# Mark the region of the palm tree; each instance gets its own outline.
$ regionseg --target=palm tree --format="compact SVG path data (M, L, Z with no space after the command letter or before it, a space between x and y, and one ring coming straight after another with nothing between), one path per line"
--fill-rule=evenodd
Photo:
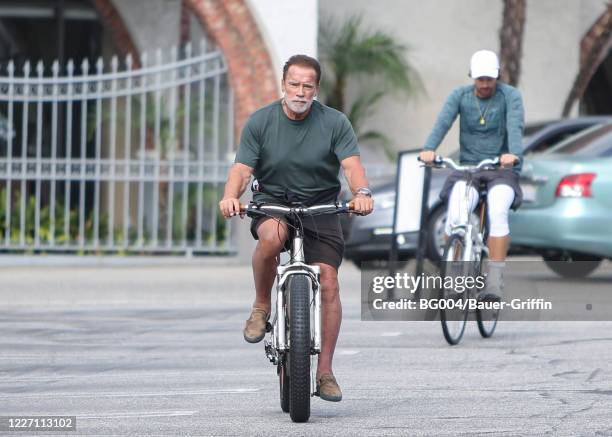
M500 75L502 80L507 83L514 86L518 84L520 78L523 36L526 14L526 0L504 0L504 4L502 24L500 32L500 56L501 70Z
M383 97L392 94L396 97L411 97L423 89L418 74L406 58L408 47L399 43L390 35L382 31L366 29L361 16L357 15L348 18L341 26L333 19L323 20L319 36L319 51L325 70L321 86L326 104L347 114L360 141L378 141L389 156L395 156L390 147L390 141L384 133L374 130L363 131L363 125L367 118L373 114L376 106ZM367 79L367 86L362 87L354 97L351 107L347 108L347 87L349 82L358 79Z

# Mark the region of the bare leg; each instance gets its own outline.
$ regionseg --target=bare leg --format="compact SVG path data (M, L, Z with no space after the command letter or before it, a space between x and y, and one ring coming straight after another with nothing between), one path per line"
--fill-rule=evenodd
M273 219L267 219L258 226L257 232L259 239L252 258L252 263L256 292L256 297L253 306L259 308L264 309L269 315L271 307L271 291L275 278L279 255L287 238L287 229L286 224Z
M332 362L341 324L342 314L342 310L339 292L339 288L336 268L330 265L322 263L316 263L321 269L321 282L322 292L321 296L322 308L322 339L321 352L318 359L317 378L323 374L332 373Z
M489 237L488 239L489 257L491 261L496 261L501 262L505 261L507 253L510 240L510 235L499 237Z

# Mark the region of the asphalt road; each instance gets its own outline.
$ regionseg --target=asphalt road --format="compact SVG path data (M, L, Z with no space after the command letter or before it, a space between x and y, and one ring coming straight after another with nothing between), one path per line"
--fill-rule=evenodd
M0 416L60 415L77 417L77 431L64 435L212 435L216 436L253 435L358 436L419 435L612 435L612 322L502 322L492 340L481 339L472 321L460 346L450 347L444 342L438 322L361 322L360 317L360 272L346 263L340 274L345 316L333 368L344 393L343 402L330 404L314 397L310 422L296 425L280 410L275 369L264 357L263 346L245 344L241 331L253 296L250 268L218 264L194 263L184 265L71 267L5 267L0 270ZM581 286L582 291L612 283L612 266L609 262ZM560 280L545 270L533 274L551 281ZM2 435L40 435L44 433L6 432Z

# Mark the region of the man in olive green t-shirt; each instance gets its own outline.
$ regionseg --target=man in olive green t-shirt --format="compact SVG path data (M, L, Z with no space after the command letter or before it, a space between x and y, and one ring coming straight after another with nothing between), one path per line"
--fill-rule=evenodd
M374 207L353 129L345 115L314 100L318 92L321 74L320 65L316 59L303 55L294 55L284 65L282 83L283 98L253 113L244 128L235 162L230 171L220 209L225 218L239 214L240 208L239 198L245 191L253 175L257 178L258 190L254 192L254 200L279 204L300 203L310 205L336 201L340 188L338 174L341 167L354 195L354 208L358 213L369 214ZM341 322L342 313L337 275L344 247L338 216L317 216L308 230L309 220L304 221L305 232L304 249L306 262L320 266L322 293L322 345L318 363L316 380L320 398L331 401L339 401L343 396L332 372L332 360ZM243 331L246 342L255 343L263 339L271 305L271 293L279 257L289 233L286 223L267 218L253 221L251 230L258 243L252 258L256 292L254 307Z

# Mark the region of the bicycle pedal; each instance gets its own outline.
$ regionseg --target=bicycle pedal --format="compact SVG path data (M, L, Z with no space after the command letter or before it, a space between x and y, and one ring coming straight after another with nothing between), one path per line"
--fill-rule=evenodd
M272 324L270 322L266 322L266 329L265 329L267 333L271 332L272 330Z

